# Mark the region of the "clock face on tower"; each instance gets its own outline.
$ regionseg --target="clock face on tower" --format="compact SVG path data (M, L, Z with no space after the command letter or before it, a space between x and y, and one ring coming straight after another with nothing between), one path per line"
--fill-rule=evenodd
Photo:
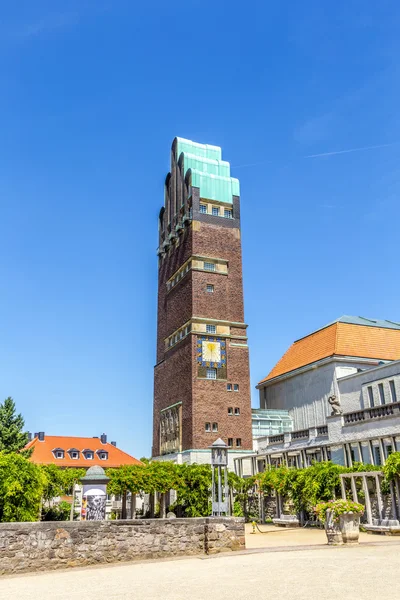
M226 366L226 341L220 338L206 337L199 337L197 343L197 359L199 364L203 367L222 368L220 367Z
M204 362L220 362L221 358L221 345L219 341L206 340L202 342L202 358Z

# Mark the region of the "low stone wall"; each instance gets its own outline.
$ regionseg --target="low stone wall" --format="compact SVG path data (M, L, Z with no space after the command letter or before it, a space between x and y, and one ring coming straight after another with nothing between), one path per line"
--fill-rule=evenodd
M211 554L220 552L245 549L244 518L219 517L215 518L172 519L148 519L92 522L49 522L27 523L0 523L0 575L30 571L39 571L103 563L108 563L185 555Z

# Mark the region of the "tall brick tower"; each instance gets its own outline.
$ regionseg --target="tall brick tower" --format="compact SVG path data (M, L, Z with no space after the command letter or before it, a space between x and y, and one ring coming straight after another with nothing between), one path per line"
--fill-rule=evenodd
M244 319L240 219L239 181L230 176L230 164L221 158L221 148L197 143L176 137L171 148L171 171L165 180L165 201L159 216L159 240L157 358L155 369L153 430L153 457L181 455L184 462L203 462L207 460L207 449L219 436L231 447L231 457L252 450L251 410L249 368L249 353Z

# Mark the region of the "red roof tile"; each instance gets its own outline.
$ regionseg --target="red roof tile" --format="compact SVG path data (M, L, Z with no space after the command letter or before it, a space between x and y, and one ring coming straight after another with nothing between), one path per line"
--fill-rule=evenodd
M395 329L367 326L338 322L334 323L295 342L291 346L271 371L268 376L259 382L260 384L309 364L334 355L381 360L400 360L400 329Z
M52 436L46 434L43 442L36 437L26 445L27 448L34 448L31 458L32 461L39 464L54 464L64 467L87 468L98 464L104 468L117 467L124 465L138 465L142 464L140 461L109 443L102 444L100 438L86 437ZM52 451L57 448L64 450L64 459L56 459ZM79 459L71 459L67 451L70 449L80 450ZM82 451L87 449L94 451L94 459L85 459ZM108 452L108 459L104 460L100 459L96 451L101 450Z

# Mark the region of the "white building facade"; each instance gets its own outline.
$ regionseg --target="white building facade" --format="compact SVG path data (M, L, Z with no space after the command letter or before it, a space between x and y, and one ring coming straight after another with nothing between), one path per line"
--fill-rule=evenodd
M326 331L321 335L310 334L310 338L297 347L295 343L267 378L257 386L260 392L260 405L263 411L282 409L287 410L293 421L293 430L278 434L259 437L254 440L255 452L250 456L235 460L235 468L238 475L246 476L262 471L269 465L277 466L283 463L300 468L308 466L314 461L331 460L340 465L351 466L355 462L362 462L366 464L381 465L393 451L400 451L400 360L390 360L394 355L400 357L400 325L394 324L377 329L360 325L356 322L348 323L351 318L347 316L342 328L334 332ZM303 358L302 347L309 345L312 352L330 337L347 336L346 347L356 354L376 352L377 358L334 354L338 350L343 351L343 347L326 348L332 355L324 357L286 372L276 374L280 364L282 369L296 361L306 360L309 355L307 347ZM328 400L333 398L334 407ZM357 350L357 342L362 348ZM368 348L364 347L367 339Z

